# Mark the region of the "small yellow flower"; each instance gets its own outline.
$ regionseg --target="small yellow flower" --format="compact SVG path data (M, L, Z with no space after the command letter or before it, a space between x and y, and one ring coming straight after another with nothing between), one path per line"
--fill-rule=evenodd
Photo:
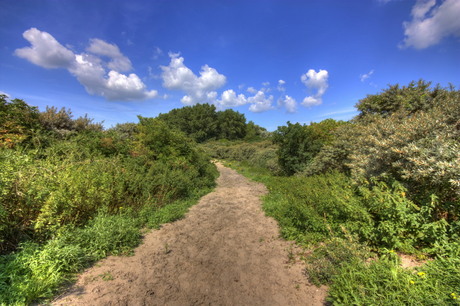
M414 284L416 283L412 280L410 280L410 284Z
M455 293L451 293L451 297L454 299L457 299L457 295Z
M418 272L418 274L417 272L418 276L422 277L426 275L426 273L424 272Z

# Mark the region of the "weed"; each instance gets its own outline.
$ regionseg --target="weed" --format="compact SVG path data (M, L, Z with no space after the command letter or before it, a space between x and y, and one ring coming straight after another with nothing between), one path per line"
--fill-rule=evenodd
M171 248L170 250L169 246L167 242L165 242L164 247L164 254L168 254L171 252Z
M98 275L100 276L102 280L106 281L110 281L115 279L114 278L113 275L109 272L105 272L105 273Z

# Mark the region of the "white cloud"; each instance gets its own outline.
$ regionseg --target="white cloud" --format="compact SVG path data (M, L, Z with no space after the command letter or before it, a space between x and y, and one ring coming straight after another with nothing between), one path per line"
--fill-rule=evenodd
M199 77L192 72L188 67L184 65L184 58L179 56L179 54L170 53L169 55L171 59L169 66L161 66L162 71L163 85L166 88L172 90L179 90L184 92L187 94L181 100L182 104L191 105L198 103L214 103L218 93L214 91L223 86L226 82L226 77L223 75L218 73L217 70L206 65L201 68L200 75Z
M284 99L280 99L279 101L279 105L285 107L288 113L295 113L297 110L297 103L295 99L287 95L285 95Z
M118 46L111 44L99 39L90 39L90 46L86 50L91 53L98 55L105 56L110 58L110 60L107 64L108 68L116 71L123 72L132 70L132 66L131 61L120 52Z
M152 58L155 60L157 60L162 54L163 56L163 51L158 47L155 47L154 49Z
M321 70L321 69L317 72L311 68L307 73L301 76L301 81L306 85L309 90L316 91L316 93L310 96L305 97L301 104L308 107L316 105L320 105L322 102L322 97L327 89L328 87L328 70Z
M367 79L371 77L374 73L374 70L373 69L371 70L366 74L364 74L360 75L360 79L362 83L363 82Z
M46 32L42 32L35 28L31 28L23 33L23 37L31 43L31 47L26 47L15 50L14 54L44 68L67 68L74 62L75 58L73 52L63 46L52 36Z
M107 89L109 89L105 94L106 98L110 100L128 100L147 99L151 99L157 97L157 91L153 90L149 91L146 91L146 86L139 78L136 74L132 73L128 76L124 75L113 70L108 73L109 77L107 81Z
M418 0L412 9L412 20L408 22L403 22L405 38L400 47L413 47L417 49L422 49L437 44L444 38L452 35L455 36L460 37L460 1L456 0L446 0L437 6L436 0Z
M253 87L249 87L248 89L247 87L247 92L252 93L250 94L255 94L259 91L257 90Z
M234 90L230 89L223 92L220 100L216 101L216 105L220 108L233 107L235 107L247 104L248 102L245 96L242 94L237 95Z
M309 107L318 105L322 104L322 99L314 96L308 96L306 97L305 97L302 103L303 106Z
M205 103L214 104L220 109L245 105L250 104L249 110L253 112L261 112L273 109L273 96L266 96L267 89L263 88L259 90L250 87L246 90L255 96L246 97L244 94L238 94L232 89L224 90L219 99L217 91L220 88L226 83L226 77L207 65L202 66L199 76L184 64L184 58L177 54L169 53L171 60L168 66L161 66L162 72L163 85L166 89L183 91L186 95L182 97L181 102L186 105L193 105L197 103Z
M280 92L285 92L285 90L286 90L284 86L286 83L285 81L280 79L278 82L278 85L277 90Z
M253 96L248 98L247 99L248 103L252 104L251 105L248 109L252 112L262 112L267 111L273 109L273 96L271 95L268 97L266 97L264 92L260 90Z
M77 78L79 82L83 85L88 93L105 97L108 100L118 100L122 101L150 99L155 98L158 94L156 90L147 91L145 85L136 74L123 75L120 72L132 69L130 61L120 51L116 45L109 44L99 39L91 39L90 45L87 49L88 53L76 54L63 46L49 33L40 31L35 28L32 28L24 32L23 37L30 42L32 46L15 50L16 55L44 68L64 68ZM107 64L98 56L105 56L111 58Z

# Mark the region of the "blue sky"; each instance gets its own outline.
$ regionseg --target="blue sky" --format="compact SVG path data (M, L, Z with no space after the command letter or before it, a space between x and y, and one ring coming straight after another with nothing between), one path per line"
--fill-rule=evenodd
M0 0L0 91L14 98L19 98L44 110L46 105L70 108L75 116L87 114L107 127L124 122L137 122L137 115L153 117L172 109L196 103L214 103L218 109L231 108L245 114L247 118L272 131L288 121L304 123L317 122L327 118L348 120L355 115L354 105L368 94L374 94L392 84L406 85L413 80L423 79L446 86L451 83L460 88L460 0L254 0L250 1L228 0L177 0L128 1L106 0Z

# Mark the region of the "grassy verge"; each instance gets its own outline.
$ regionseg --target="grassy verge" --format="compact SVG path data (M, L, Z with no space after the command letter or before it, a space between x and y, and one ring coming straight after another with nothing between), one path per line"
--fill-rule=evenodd
M398 186L376 186L366 192L352 185L350 179L338 172L308 177L283 177L273 176L269 170L237 162L225 163L249 178L265 184L270 192L263 198L263 208L267 215L274 217L279 223L282 236L314 250L310 256L306 258L306 274L315 285L325 284L330 286L328 301L334 305L460 305L460 244L435 232L441 229L440 224L423 219L423 215L413 210L413 205L405 197L404 191ZM400 257L396 251L406 250L421 257L429 255L433 258L425 264L415 268L407 269L400 266ZM375 212L378 202L382 210Z
M197 203L200 197L212 190L207 189L197 193L185 200L177 201L159 208L147 204L138 212L128 209L121 209L119 213L114 215L101 211L83 227L68 227L61 230L56 237L43 244L29 242L23 243L16 252L0 257L0 305L26 305L38 300L42 301L50 298L55 294L74 280L77 273L95 262L109 255L129 255L142 240L141 228L145 227L157 229L162 224L174 221L182 218L191 206Z

